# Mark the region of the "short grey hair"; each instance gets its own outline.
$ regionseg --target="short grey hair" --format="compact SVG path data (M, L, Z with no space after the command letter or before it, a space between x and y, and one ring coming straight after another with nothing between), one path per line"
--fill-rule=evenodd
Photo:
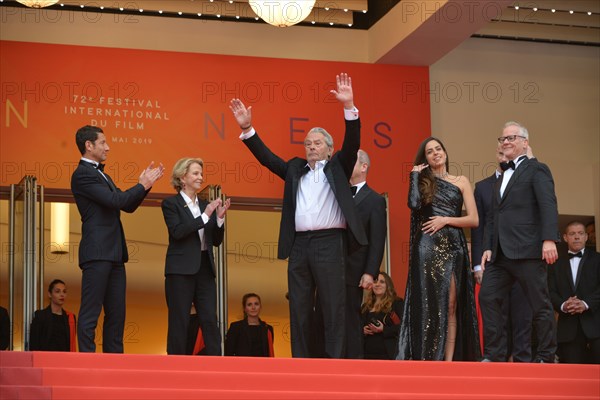
M357 154L357 158L360 163L366 163L367 165L367 172L370 168L371 164L369 155L363 150L361 149L359 149Z
M332 137L324 128L318 127L314 127L307 133L309 134L314 132L321 133L324 137L325 142L327 146L331 149L333 149L334 142Z
M519 134L528 140L529 138L529 134L527 128L520 124L520 123L513 121L509 121L504 124L504 129L510 126L515 126L519 128Z

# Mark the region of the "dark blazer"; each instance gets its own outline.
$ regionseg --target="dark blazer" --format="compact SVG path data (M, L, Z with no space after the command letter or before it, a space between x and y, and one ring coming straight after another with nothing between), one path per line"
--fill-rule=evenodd
M471 229L471 260L473 266L481 264L481 260L483 253L483 242L485 227L485 222L492 210L492 200L494 197L493 193L497 179L494 171L494 174L480 181L475 184L474 196L479 217L479 226Z
M67 347L56 348L57 343L52 343L53 333L52 312L50 306L43 309L35 311L30 327L29 350L34 351L70 351L71 343L76 339L71 337L71 328L69 324L69 312L63 310L62 318L67 336L66 336L63 344L67 346ZM73 315L74 324L76 323L75 316Z
M225 343L225 356L252 356L251 350L250 334L248 333L249 327L246 318L243 320L232 322L227 333ZM269 357L273 342L273 327L259 319L260 323L261 357ZM271 339L269 344L269 331Z
M549 266L548 277L548 285L554 310L558 313L557 334L558 343L574 341L577 330L577 325L580 324L586 339L594 339L600 337L600 253L586 249L580 262L575 283L573 282L569 258L566 253L562 254L554 265ZM570 296L576 296L588 305L590 309L580 314L572 315L561 311L560 307Z
M494 188L493 212L487 218L484 236L484 250L492 250L492 262L494 262L498 252L498 245L500 245L505 256L510 259L541 259L543 240L559 241L557 202L554 189L554 182L549 168L535 159L525 159L518 166L505 189L502 199L499 194L502 179L498 179Z
M124 192L118 189L110 177L106 175L107 179L90 163L81 160L71 178L71 187L82 221L82 233L79 251L79 266L91 261L107 261L117 263L125 263L129 260L125 237L120 219L120 210L133 213L144 199L148 192L139 183Z
M204 234L213 273L216 277L214 258L212 247L218 246L222 243L224 235L224 226L218 227L216 221L216 210L210 217L206 226L201 217L195 218L179 192L177 195L164 199L162 203L162 209L169 236L169 243L166 255L165 275L171 274L194 275L199 271L201 262L201 245L198 230L204 228ZM201 213L205 210L208 202L198 199Z
M346 121L346 128L344 140L341 150L336 152L323 169L345 218L350 236L350 249L357 249L360 245L365 246L368 242L357 212L348 182L353 170L360 144L360 120ZM278 246L278 259L285 259L289 257L295 237L295 221L296 197L301 176L306 172L307 159L295 157L287 162L275 155L262 141L256 132L253 136L243 141L259 162L285 181L284 190L282 215L281 219Z
M376 279L383 257L387 232L386 204L385 198L374 191L366 184L357 192L354 199L358 212L361 221L365 230L369 245L358 249L352 256L348 258L347 264L346 283L352 286L357 286L360 281L361 276L365 273L370 274Z

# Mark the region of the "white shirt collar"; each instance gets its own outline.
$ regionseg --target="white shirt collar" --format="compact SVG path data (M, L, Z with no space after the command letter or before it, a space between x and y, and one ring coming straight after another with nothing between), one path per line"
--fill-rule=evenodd
M180 194L188 206L191 205L195 206L198 204L198 200L196 196L193 202L183 191L184 190L180 191Z

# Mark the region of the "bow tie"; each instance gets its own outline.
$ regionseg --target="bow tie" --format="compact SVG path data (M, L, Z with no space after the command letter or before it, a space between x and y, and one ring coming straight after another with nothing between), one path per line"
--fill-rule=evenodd
M500 168L503 170L501 171L505 171L509 169L515 169L515 164L512 160L508 162L501 162L500 164Z
M352 195L355 196L357 192L358 188L357 186L352 186L351 189Z
M104 171L105 164L100 163L96 165L94 163L94 166L95 168L102 172Z
M581 251L580 251L576 253L568 253L569 259L576 257L581 258L582 258L583 255Z
M512 161L505 162L501 162L500 164L500 168L504 171L511 169L515 170L516 166L515 161L511 160ZM527 156L523 155L519 157L518 157L516 161L517 162L518 162L526 157Z

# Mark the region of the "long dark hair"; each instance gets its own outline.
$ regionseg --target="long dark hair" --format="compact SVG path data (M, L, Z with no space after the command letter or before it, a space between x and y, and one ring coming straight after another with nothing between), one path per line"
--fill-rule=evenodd
M397 298L397 296L392 279L387 273L380 271L375 279L379 279L379 276L383 276L386 283L386 290L383 296L383 300L381 302L378 306L378 309L372 310L375 312L381 312L388 313L392 311L392 307L393 303ZM376 302L376 296L371 289L365 297L362 307L362 313L366 313L370 311L373 307Z
M430 166L421 171L419 175L419 189L421 196L422 204L426 205L431 203L435 192L437 188L437 185L435 177ZM449 157L445 147L441 140L435 137L427 137L419 146L415 158L414 165L418 165L427 164L425 149L428 143L432 141L437 141L440 145L446 155L446 160L445 164L447 173L449 169Z

